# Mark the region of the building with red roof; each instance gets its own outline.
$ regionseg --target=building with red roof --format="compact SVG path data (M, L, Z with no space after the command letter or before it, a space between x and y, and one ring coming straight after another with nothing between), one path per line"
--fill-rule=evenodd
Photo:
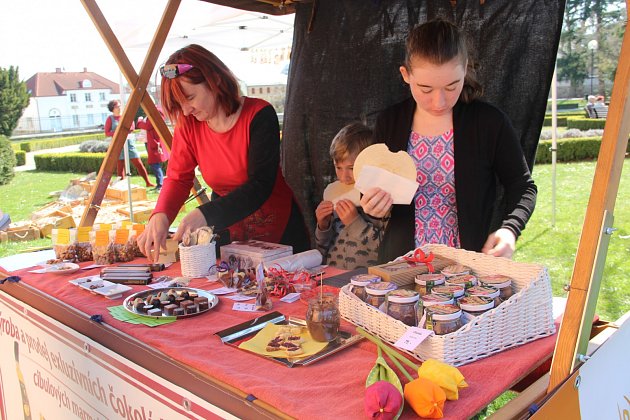
M41 132L53 132L82 130L99 127L104 124L107 117L110 113L107 108L107 103L113 99L120 99L120 92L119 85L93 72L89 72L86 67L82 72L65 72L58 67L55 72L38 72L26 81L27 89L31 95L30 102L13 133L14 135Z

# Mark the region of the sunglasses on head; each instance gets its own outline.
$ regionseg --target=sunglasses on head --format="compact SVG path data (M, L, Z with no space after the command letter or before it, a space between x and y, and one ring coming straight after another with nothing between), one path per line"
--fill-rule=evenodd
M173 79L185 73L194 67L189 64L166 64L160 67L160 74L164 77L169 79Z

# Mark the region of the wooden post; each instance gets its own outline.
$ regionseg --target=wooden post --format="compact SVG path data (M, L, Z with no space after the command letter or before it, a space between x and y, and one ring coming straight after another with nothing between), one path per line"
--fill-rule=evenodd
M610 234L610 227L605 223L612 221L613 213L630 131L630 36L626 26L608 113L583 227L577 251L565 313L560 328L552 363L548 393L570 376L577 362L578 353L588 340L593 317L587 314L593 314L597 294L598 282L591 284L591 279L601 275L607 241L600 236Z
M137 109L141 104L163 139L167 147L171 147L172 137L149 95L146 94L146 88L179 6L182 0L169 0L141 68L140 75L137 74L114 33L94 0L80 0L103 39L126 79L132 88L132 92L115 133L108 151L97 176L96 182L81 220L80 226L91 226L95 219L99 208L117 164L118 156L124 145ZM202 188L199 182L196 178L192 191L197 192ZM198 203L208 202L206 194L198 196Z

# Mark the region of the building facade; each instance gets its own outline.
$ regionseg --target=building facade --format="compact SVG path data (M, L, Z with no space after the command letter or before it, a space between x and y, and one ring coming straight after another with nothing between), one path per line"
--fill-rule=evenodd
M111 99L120 99L120 92L119 85L103 77L84 68L83 72L64 72L58 67L55 72L47 73L37 73L26 81L28 91L31 96L29 104L19 121L13 135L36 133L52 133L57 132L93 129L102 126L110 113L106 106Z

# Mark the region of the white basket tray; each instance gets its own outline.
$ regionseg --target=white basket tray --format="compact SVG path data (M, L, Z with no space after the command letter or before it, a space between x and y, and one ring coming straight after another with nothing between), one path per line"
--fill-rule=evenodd
M444 335L432 335L424 341L412 352L406 352L418 360L436 359L455 366L460 366L505 350L555 333L555 328L552 310L552 294L550 280L546 268L534 264L520 263L504 258L499 258L474 252L451 248L443 245L428 245L422 249L429 250L437 256L445 257L472 268L476 275L501 274L510 275L515 293L506 301L497 307L479 316L455 332ZM407 330L408 326L362 301L352 293L347 285L340 290L339 297L340 314L343 318L363 328L391 344L397 341Z
M197 278L206 276L215 272L216 268L216 245L214 241L206 245L199 245L185 246L179 244L180 263L182 274L185 277Z

